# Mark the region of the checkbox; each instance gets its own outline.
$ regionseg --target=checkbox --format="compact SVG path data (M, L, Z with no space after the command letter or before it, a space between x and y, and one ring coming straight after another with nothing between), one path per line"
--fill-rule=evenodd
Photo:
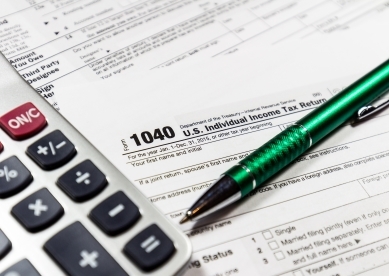
M282 251L279 251L274 253L275 257L277 260L281 260L285 259L285 257Z
M267 230L267 231L262 232L263 236L266 240L268 240L272 238L273 238L273 236L271 232Z
M298 270L300 271L297 271L293 272L293 276L303 276L305 275L301 272L303 271Z
M279 247L279 246L277 242L276 241L272 241L268 243L269 246L272 250L280 248Z

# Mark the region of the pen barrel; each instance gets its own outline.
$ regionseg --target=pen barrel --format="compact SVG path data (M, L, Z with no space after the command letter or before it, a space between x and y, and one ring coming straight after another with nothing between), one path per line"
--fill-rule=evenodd
M389 60L388 60L364 76L320 106L298 121L296 123L304 126L309 132L312 138L312 144L314 144L320 140L341 125L356 115L359 109L367 105L388 90L389 86Z
M242 197L248 194L252 190L260 185L269 178L286 166L303 153L310 147L311 139L309 134L303 127L296 125L292 125L259 148L243 159L235 166L229 169L225 174L228 175L234 179L240 187Z

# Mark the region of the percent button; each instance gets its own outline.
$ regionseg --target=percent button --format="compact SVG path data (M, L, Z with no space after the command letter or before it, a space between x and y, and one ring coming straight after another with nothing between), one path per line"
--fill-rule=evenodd
M0 198L6 198L11 196L19 192L28 186L32 182L33 178L30 172L16 156L12 156L7 159L1 162L0 163Z

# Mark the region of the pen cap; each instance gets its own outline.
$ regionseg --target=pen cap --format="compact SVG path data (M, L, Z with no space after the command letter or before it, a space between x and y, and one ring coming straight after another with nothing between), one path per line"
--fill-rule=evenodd
M312 144L314 144L336 128L356 114L359 109L365 105L371 102L385 92L389 87L389 60L388 60L349 86L316 109L295 123L304 126L309 131L312 140Z

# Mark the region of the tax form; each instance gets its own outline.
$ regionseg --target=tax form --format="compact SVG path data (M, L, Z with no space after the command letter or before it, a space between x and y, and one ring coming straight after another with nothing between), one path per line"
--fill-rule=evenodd
M216 67L211 64L190 72L176 73L168 77L168 71L158 80L157 72L128 88L138 90L136 99L126 91L126 83L116 79L57 93L63 105L63 114L119 168L135 183L138 187L168 218L177 223L187 209L211 184L223 172L269 139L340 91L358 77L313 84L309 86L265 95L278 89L296 85L293 79L316 81L342 72L349 73L356 67L365 72L387 57L388 40L372 34L363 36L363 43L356 36L335 38L329 46L320 42L294 52L295 58L270 72L263 73L261 59L243 62L235 59L234 68L228 69L221 59ZM389 130L389 109L355 128L347 124L299 158L285 170L243 200L203 220L182 225L182 229L192 241L194 251L187 275L279 275L296 276L319 275L386 275L389 271L388 262L389 242L388 167L389 147L387 143ZM100 99L106 99L105 107L93 103ZM77 102L73 100L79 90L84 90ZM80 109L90 116L76 116ZM375 45L374 52L370 53L371 45ZM309 75L309 70L316 73Z
M384 112L362 125L354 128L347 124L330 137L299 158L283 172L241 201L211 217L182 227L194 246L194 251L189 269L185 275L370 275L385 275L383 271L388 272L389 229L389 214L388 195L389 173L387 165L389 154L387 142L389 131L389 111ZM127 135L117 135L111 143L117 157L121 159L121 168L132 178L135 183L169 218L178 223L189 206L221 173L289 125L338 92L351 81L346 80L326 83L256 98L169 117L164 111L153 109L154 123L138 121L139 117L131 119L124 114L123 124L129 125ZM101 135L101 130L96 130L95 135Z
M141 69L150 69L164 67L183 62L191 63L207 60L211 57L239 51L255 52L264 51L273 45L293 39L307 38L316 35L326 35L349 29L356 25L373 20L377 16L388 13L388 1L378 0L180 0L17 0L9 1L0 0L0 50L25 80L59 110L59 106L55 100L55 92L57 88L64 87L72 84L106 79L124 72L138 73Z

